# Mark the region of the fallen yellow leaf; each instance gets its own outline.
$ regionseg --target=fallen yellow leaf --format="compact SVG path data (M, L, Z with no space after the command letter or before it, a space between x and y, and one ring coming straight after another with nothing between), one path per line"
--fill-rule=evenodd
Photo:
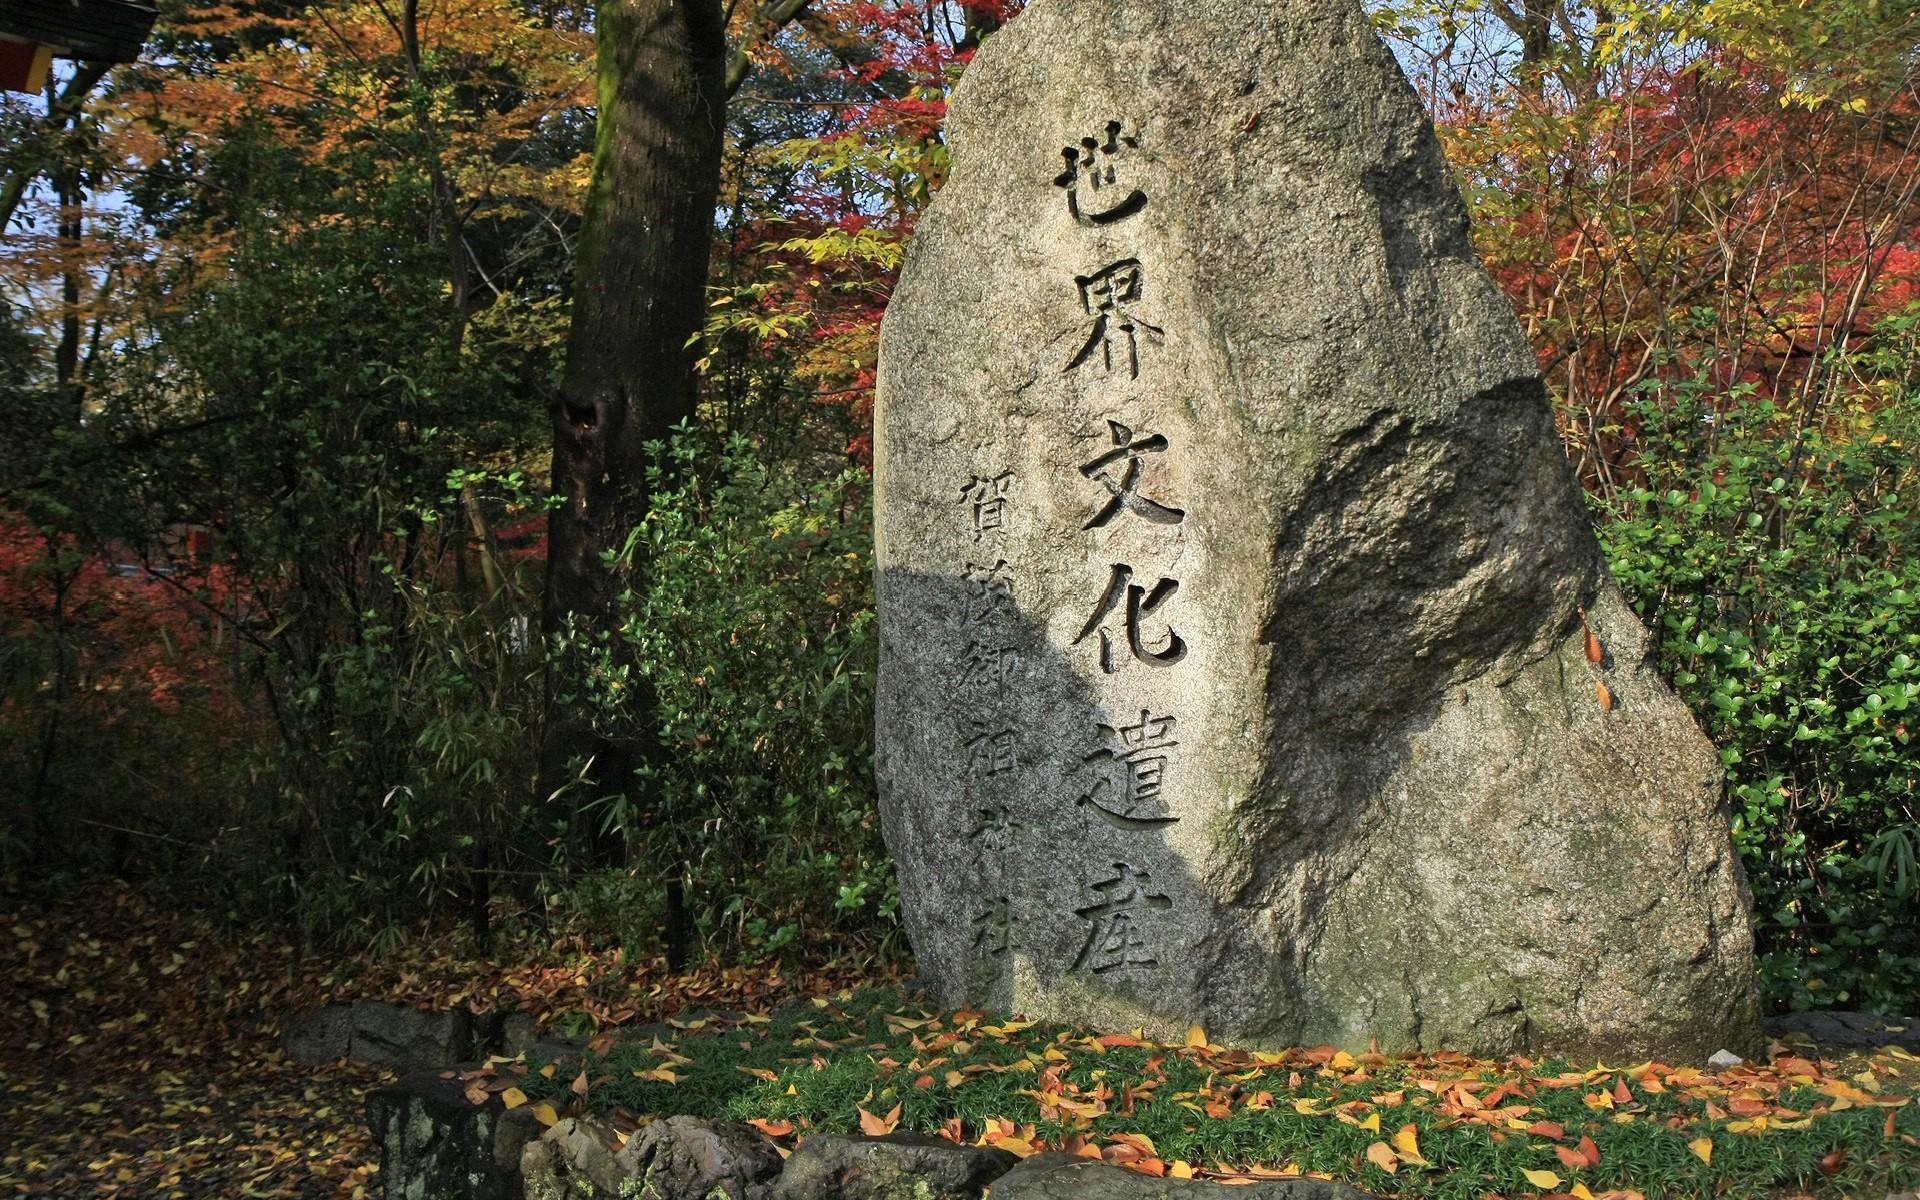
M1704 1163L1710 1165L1712 1160L1713 1144L1711 1138L1702 1137L1693 1140L1688 1143L1690 1150Z
M1549 1170L1526 1169L1521 1172L1530 1184L1543 1191L1553 1191L1558 1189L1562 1182L1561 1177Z
M1174 1161L1168 1168L1168 1175L1176 1179L1190 1180L1194 1178L1194 1168L1188 1163L1184 1161Z
M1426 1161L1422 1155L1418 1144L1417 1127L1409 1122L1393 1135L1392 1142L1394 1147L1405 1160L1426 1166Z
M1376 1141L1369 1146L1366 1152L1366 1159L1382 1170L1390 1174L1396 1173L1399 1163L1399 1159L1393 1150L1386 1142Z
M533 1106L532 1112L541 1125L548 1127L556 1125L559 1119L558 1112L549 1104L544 1103Z
M1194 1023L1190 1028L1186 1037L1186 1045L1191 1048L1200 1048L1208 1045L1208 1038L1202 1026Z
M528 1103L528 1098L522 1090L515 1087L510 1087L499 1093L506 1109L513 1110Z

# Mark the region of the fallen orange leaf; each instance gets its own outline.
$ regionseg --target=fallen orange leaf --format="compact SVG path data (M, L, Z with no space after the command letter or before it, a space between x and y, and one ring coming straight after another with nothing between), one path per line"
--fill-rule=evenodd
M1393 1149L1385 1141L1376 1141L1369 1146L1365 1155L1366 1159L1380 1169L1390 1174L1397 1172L1399 1160Z

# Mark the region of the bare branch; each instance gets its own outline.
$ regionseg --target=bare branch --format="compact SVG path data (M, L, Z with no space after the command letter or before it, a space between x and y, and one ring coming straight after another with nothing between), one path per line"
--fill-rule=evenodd
M750 53L753 47L776 34L789 23L803 14L812 0L768 0L762 6L756 18L752 29L733 52L728 63L725 80L726 93L730 98L742 86L751 69Z

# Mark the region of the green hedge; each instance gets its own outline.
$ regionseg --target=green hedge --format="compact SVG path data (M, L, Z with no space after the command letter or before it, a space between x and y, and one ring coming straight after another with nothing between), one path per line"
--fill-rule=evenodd
M1752 882L1764 988L1775 1007L1911 1010L1920 991L1920 893L1913 860L1920 837L1920 751L1912 733L1920 723L1920 566L1910 552L1920 530L1920 395L1912 368L1918 316L1883 326L1874 351L1829 367L1845 388L1815 421L1740 388L1663 384L1639 405L1644 481L1601 503L1600 535L1615 572L1658 637L1661 667L1695 709L1726 763L1735 838Z

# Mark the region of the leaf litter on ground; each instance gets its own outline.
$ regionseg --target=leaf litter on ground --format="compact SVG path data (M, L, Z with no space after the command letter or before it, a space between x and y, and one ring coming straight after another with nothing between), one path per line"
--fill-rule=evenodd
M681 1113L750 1122L788 1148L814 1131L878 1133L901 1129L1028 1154L1050 1150L1098 1158L1147 1174L1238 1183L1297 1175L1339 1178L1382 1195L1474 1198L1568 1196L1585 1200L1740 1195L1876 1196L1920 1186L1920 1061L1897 1049L1835 1062L1780 1044L1770 1062L1718 1071L1659 1063L1579 1064L1518 1058L1497 1062L1444 1052L1415 1055L1354 1054L1328 1047L1267 1051L1221 1046L1196 1029L1172 1045L1142 1034L1103 1032L929 1008L896 989L846 990L777 1012L769 1022L680 1029L677 1037L608 1037L575 1064L499 1063L487 1068L553 1104L553 1116L600 1114L628 1133L653 1116ZM567 1086L584 1072L591 1085L583 1095Z
M394 1078L389 1072L343 1064L315 1067L294 1064L280 1048L281 1021L324 1003L369 998L441 1011L459 1006L529 1012L546 1026L596 1027L666 1019L693 1006L749 1013L876 976L865 964L713 966L675 975L657 958L631 961L615 947L594 947L579 939L507 942L481 957L445 929L423 928L384 954L330 955L304 950L291 938L218 915L185 914L115 880L81 880L54 887L0 882L0 1037L0 1197L370 1197L379 1195L377 1155L363 1118L365 1094Z
M681 975L586 944L504 949L486 961L461 953L457 939L428 931L380 959L316 957L269 933L233 935L216 923L171 912L114 883L0 897L0 934L7 948L0 1003L22 1018L0 1029L0 1084L9 1118L0 1158L0 1195L364 1197L379 1194L374 1152L362 1119L364 1093L392 1076L349 1066L299 1067L279 1051L279 1018L325 1001L366 996L430 1007L504 1005L599 1031L572 1062L494 1061L465 1077L470 1101L530 1106L543 1121L596 1112L627 1134L656 1116L678 1113L749 1121L788 1148L812 1131L910 1130L1026 1154L1058 1149L1156 1175L1237 1183L1302 1174L1341 1178L1385 1196L1499 1197L1864 1196L1920 1187L1920 1062L1897 1050L1830 1061L1803 1047L1776 1046L1771 1062L1716 1071L1657 1063L1492 1062L1443 1052L1414 1056L1358 1055L1325 1047L1270 1051L1221 1046L1196 1027L1168 1046L1132 1032L1071 1029L972 1011L938 1012L892 986L854 988L873 972L842 963L810 971L729 965Z

